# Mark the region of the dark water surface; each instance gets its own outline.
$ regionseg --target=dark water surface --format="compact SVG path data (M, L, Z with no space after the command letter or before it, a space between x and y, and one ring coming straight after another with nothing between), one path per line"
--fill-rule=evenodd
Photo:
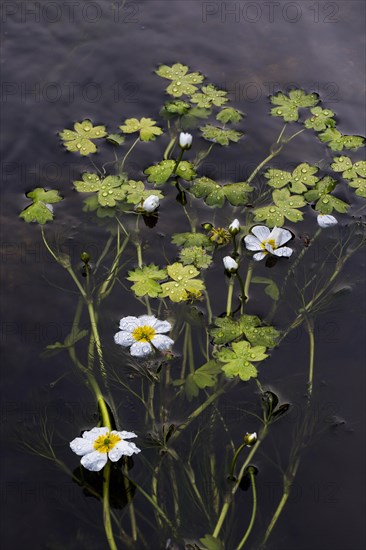
M241 125L246 136L242 142L207 158L200 169L221 181L242 181L267 154L281 124L268 116L268 94L294 85L319 93L325 105L336 112L342 133L364 134L365 5L362 1L312 2L216 2L152 0L125 3L99 2L57 2L4 2L2 8L2 155L2 261L3 265L2 322L2 406L1 539L3 549L106 549L100 503L83 495L81 489L52 463L26 451L21 444L37 437L43 417L58 435L55 451L72 471L79 461L70 451L67 443L96 420L94 400L77 377L73 377L67 355L39 358L46 345L63 340L70 330L75 304L75 291L62 270L46 255L37 226L29 226L17 217L26 202L24 193L38 186L58 189L67 200L59 206L55 232L66 240L75 263L82 249L102 251L104 231L80 214L81 199L72 190L71 182L89 167L88 160L63 152L56 132L86 117L115 129L128 117L156 117L163 100L165 83L152 72L159 64L181 62L207 75L209 81L229 90L233 105L247 114ZM362 550L365 546L365 458L364 287L365 261L360 254L348 263L338 284L350 290L316 319L314 410L320 433L305 450L292 495L267 547L273 550ZM303 328L290 334L261 369L261 380L294 405L291 414L271 431L267 451L275 462L259 455L257 465L263 475L258 477L258 531L264 530L281 494L281 479L274 463L285 466L292 429L305 410L304 385L307 374L308 339ZM109 357L117 365L122 356L114 349L113 337L120 316L144 314L143 307L135 301L118 303L118 293L104 305L100 331ZM184 216L176 211L173 194L162 208L156 234L145 254L153 259L164 243L168 257L176 254L169 245L169 233L189 230ZM329 161L332 155L311 136L301 135L275 160L282 169L304 162ZM236 440L257 427L243 412L255 386L246 393L242 388L223 398L222 410ZM128 161L130 177L142 178L142 170L160 157L162 145L158 141L143 146ZM144 421L126 401L117 406L125 428L144 432ZM216 315L225 308L226 295L220 267L208 280L217 287ZM264 316L271 304L266 300L249 305L248 312ZM315 265L327 245L327 235L310 251ZM250 515L238 506L238 534L242 533ZM279 327L290 317L293 295L289 294L288 309L273 321ZM193 520L187 537L209 532ZM218 210L215 215L219 224L230 222L230 214ZM302 250L298 227L288 224L296 236L295 249ZM340 239L352 217L344 215L339 230ZM211 221L212 213L203 207L200 221ZM280 282L286 272L280 265L273 276ZM141 483L144 478L142 465L133 467ZM267 268L261 264L255 274L269 277ZM163 542L152 538L152 550L163 548ZM359 216L362 201L356 202L351 214ZM184 420L185 410L176 411L178 421ZM362 158L362 150L351 157ZM305 229L313 234L314 224Z

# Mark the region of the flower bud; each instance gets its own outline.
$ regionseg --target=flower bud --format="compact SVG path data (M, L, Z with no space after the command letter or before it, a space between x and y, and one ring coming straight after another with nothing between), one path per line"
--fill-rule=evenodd
M231 273L235 273L238 269L239 265L238 264L232 257L228 256L227 256L223 258L223 260L224 266L227 271Z
M142 209L147 213L151 213L157 209L159 205L159 198L155 195L151 195L145 199L142 205Z
M192 135L188 133L181 132L179 136L179 146L183 149L188 149L191 147L192 141Z
M234 219L232 223L230 224L228 229L230 233L234 236L238 234L240 230L240 224L238 219Z
M80 256L81 261L85 264L88 264L90 260L90 255L86 252L82 252Z
M255 432L251 433L246 433L244 437L244 442L246 445L247 446L253 446L257 441L257 433Z
M317 217L317 221L318 225L322 228L327 228L332 226L338 224L337 220L334 216L330 215L320 214Z

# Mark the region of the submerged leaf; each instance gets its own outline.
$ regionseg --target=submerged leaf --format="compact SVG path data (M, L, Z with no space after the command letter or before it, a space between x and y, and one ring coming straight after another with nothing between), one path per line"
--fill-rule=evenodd
M214 387L217 381L217 377L222 371L222 367L218 361L214 360L210 360L192 373L187 376L185 383L185 389L188 399L190 400L198 395L200 389L203 389L207 387Z

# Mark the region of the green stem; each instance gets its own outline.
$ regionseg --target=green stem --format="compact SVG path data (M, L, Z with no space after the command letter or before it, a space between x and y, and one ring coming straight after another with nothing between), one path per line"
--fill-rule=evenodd
M88 301L88 310L91 326L92 331L98 356L101 373L105 381L107 376L106 369L104 363L102 347L98 330L97 325L97 321L93 303L92 301Z
M174 442L188 425L194 420L213 402L221 395L225 393L227 385L217 390L214 394L213 394L202 404L190 414L185 422L177 427L176 431L174 432L169 441L169 445Z
M244 290L245 300L248 301L249 297L249 289L251 282L253 272L254 264L252 261L249 264L245 281L244 286Z
M174 168L172 173L175 174L180 162L181 162L182 158L184 154L185 150L184 148L181 148L178 158L176 161Z
M173 525L168 518L165 513L149 494L145 492L143 488L134 481L132 480L127 476L126 475L127 478L137 489L148 501L154 508L158 513L164 520L170 528L171 529L173 534L175 533L175 529Z
M133 143L132 145L127 152L122 161L121 166L121 170L122 172L127 158L134 148L139 141L141 139L138 137Z
M306 324L307 330L309 337L309 363L308 386L308 398L310 399L312 395L313 385L314 360L315 345L314 330L313 325L310 320L306 316Z
M234 455L233 459L231 463L229 477L232 479L234 477L235 467L238 457L242 450L246 447L246 443L243 443L243 444L239 446Z
M265 425L262 430L258 439L254 446L252 448L239 473L237 480L235 484L231 490L224 503L222 509L212 536L216 538L218 537L234 496L239 488L241 481L246 469L250 463L253 457L256 453L267 433L267 425Z
M110 478L110 472L111 464L109 459L103 470L103 518L106 536L110 550L118 550L114 539L112 527L111 523L110 504L109 498Z
M231 315L232 307L232 300L234 287L235 281L235 277L232 275L230 275L230 279L229 281L227 298L226 313L227 318Z
M171 139L166 149L165 148L164 157L163 155L164 160L167 160L169 157L169 155L177 139L176 135L175 137L171 138Z
M262 546L265 545L269 537L281 514L285 506L290 494L291 487L291 483L285 483L285 487L280 501L273 516L269 525L266 531ZM298 458L294 465L291 475L293 480L294 476L295 477L300 461Z
M128 472L127 460L125 460L123 467L124 479L124 483L129 511L132 535L132 539L135 543L137 540L137 528L135 511L132 499L131 492L131 484L127 476Z
M139 242L137 243L136 244L137 253L138 267L141 268L142 268L143 263L142 260L142 252L141 243Z
M260 170L281 151L283 146L281 146L278 150L272 153L263 160L253 171L247 180L248 185L251 181L252 181Z
M249 466L248 471L250 478L252 488L253 498L253 504L251 518L247 530L239 544L236 550L241 550L243 547L251 532L254 525L256 515L257 505L257 498L255 482L255 473L254 468L250 467Z

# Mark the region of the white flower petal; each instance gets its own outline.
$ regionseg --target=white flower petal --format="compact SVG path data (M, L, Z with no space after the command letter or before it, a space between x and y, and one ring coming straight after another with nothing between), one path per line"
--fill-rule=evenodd
M320 214L317 217L317 221L318 225L322 228L327 228L332 226L338 224L337 220L334 216L330 215L326 215Z
M134 432L122 431L117 431L113 430L111 433L117 435L122 439L128 439L137 437L137 436Z
M143 315L138 318L140 326L149 326L155 328L155 324L159 321L158 320L155 316L151 315Z
M274 250L270 244L268 243L266 243L265 246L265 248L269 253L274 254Z
M159 198L155 195L151 195L145 199L142 205L142 209L147 213L151 213L156 210L159 205L160 202Z
M70 446L73 452L80 456L93 452L94 448L93 445L93 441L83 438L79 437L74 439L74 440L70 442Z
M174 343L172 339L167 336L159 334L157 334L151 341L152 345L161 351L169 349Z
M120 320L119 327L120 329L125 331L132 332L136 327L140 326L140 324L137 317L132 316L129 316L125 317Z
M282 257L289 257L292 255L293 251L291 248L287 247L282 247L273 251L273 253L275 256Z
M150 354L153 350L152 346L147 342L136 342L130 347L130 352L132 356L140 357L144 357Z
M260 250L262 249L261 242L257 237L250 235L249 235L244 238L245 245L248 250L257 251L255 250Z
M93 440L93 441L99 437L100 436L105 434L109 432L109 428L107 427L95 427L90 430L83 433L82 436L84 439Z
M267 254L267 252L259 252L253 255L253 260L258 261L262 260Z
M267 239L270 234L270 230L268 227L259 225L258 226L254 226L251 230L251 231L261 242Z
M160 321L158 319L153 328L154 328L157 333L163 333L168 332L171 330L172 326L170 322L166 321Z
M292 236L291 232L285 229L274 227L269 236L268 239L269 240L273 239L275 241L276 247L280 247L281 246L290 240L291 240Z
M91 471L100 471L104 467L108 460L107 453L101 453L98 451L94 451L82 457L81 464L87 469Z
M141 451L133 442L121 441L115 445L112 450L108 452L108 456L111 461L114 462L118 461L122 456L130 456L135 453L139 453Z
M132 335L131 332L125 331L120 331L114 335L114 340L116 344L127 347L132 345L135 341L135 340Z

